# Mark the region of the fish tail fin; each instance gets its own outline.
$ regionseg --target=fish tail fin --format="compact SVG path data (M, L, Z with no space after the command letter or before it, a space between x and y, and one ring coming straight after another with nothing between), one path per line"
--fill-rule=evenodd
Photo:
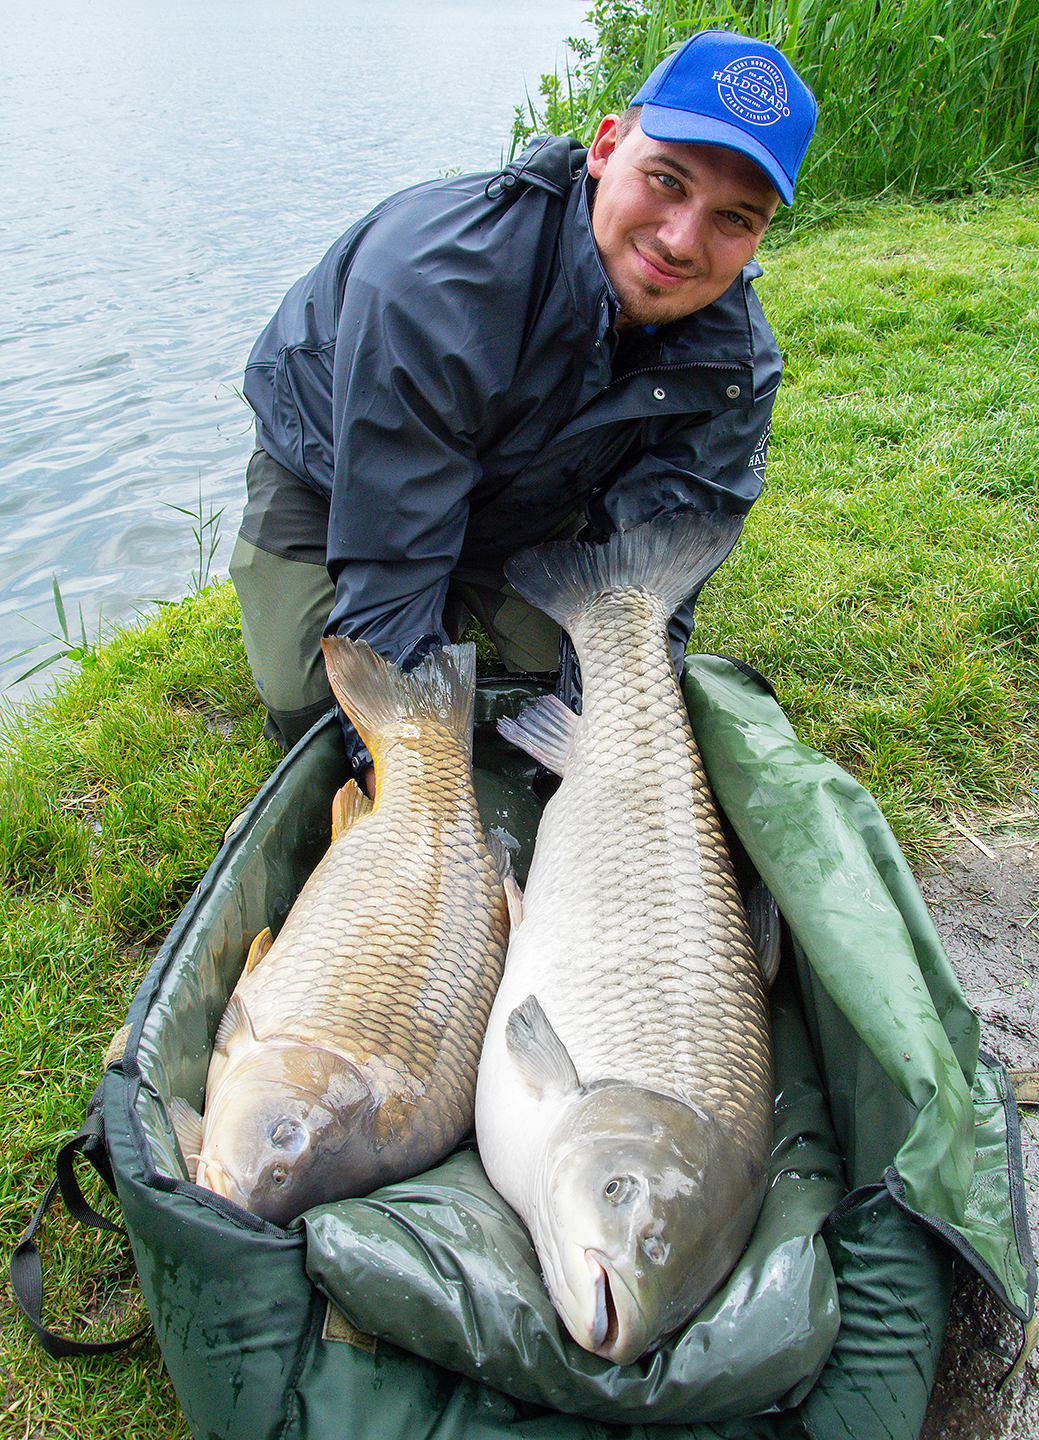
M382 728L403 719L442 723L469 742L473 725L475 686L475 644L450 645L431 653L415 670L405 673L374 651L366 642L340 637L324 637L321 643L330 684L337 700L367 746Z
M517 553L505 565L506 577L523 597L570 630L573 617L596 596L619 588L638 587L658 596L668 616L722 563L739 538L743 516L686 511L659 517L631 529L613 534L605 544L554 542Z

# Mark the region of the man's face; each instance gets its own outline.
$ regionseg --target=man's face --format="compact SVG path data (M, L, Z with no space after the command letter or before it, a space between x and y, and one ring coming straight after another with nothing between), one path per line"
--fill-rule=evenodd
M593 234L607 275L621 304L620 325L662 324L700 310L722 295L754 254L780 199L762 170L738 152L714 146L658 141L646 136L637 124L621 139L617 115L603 118L588 153L587 168L598 183L592 214Z

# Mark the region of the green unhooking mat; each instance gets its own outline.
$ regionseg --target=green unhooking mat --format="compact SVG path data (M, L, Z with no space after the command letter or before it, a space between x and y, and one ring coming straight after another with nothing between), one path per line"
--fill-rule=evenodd
M277 770L222 848L132 1002L126 1051L104 1074L103 1109L109 1155L151 1318L184 1413L199 1440L498 1440L508 1434L536 1440L693 1440L809 1436L816 1440L911 1440L919 1434L948 1313L952 1251L966 1258L1020 1320L1034 1313L1036 1274L1024 1213L1016 1111L1002 1068L978 1052L978 1033L900 850L870 797L841 769L799 743L762 680L730 660L690 657L683 688L713 788L737 838L741 864L763 876L784 914L784 957L771 1000L777 1088L771 1182L754 1236L726 1286L663 1349L628 1367L613 1366L579 1349L555 1318L526 1231L488 1184L472 1146L464 1146L434 1170L361 1199L316 1208L285 1233L188 1182L166 1113L173 1095L200 1105L213 1035L253 936L269 924L276 932L310 869L328 844L331 797L345 776L337 723L318 725ZM474 755L483 819L511 848L522 880L538 819L525 758L498 739L493 722L536 693L519 682L480 682Z

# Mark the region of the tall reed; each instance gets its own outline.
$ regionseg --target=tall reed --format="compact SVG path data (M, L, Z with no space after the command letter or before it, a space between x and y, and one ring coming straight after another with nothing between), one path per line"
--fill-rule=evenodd
M798 181L799 204L811 209L841 200L892 194L920 198L942 198L995 187L1039 162L1039 0L843 0L835 5L829 0L599 0L590 15L596 38L571 40L573 60L565 76L543 76L539 100L517 113L517 140L537 128L589 138L601 113L622 109L661 55L696 30L714 27L740 31L777 44L799 69L819 101L819 125Z

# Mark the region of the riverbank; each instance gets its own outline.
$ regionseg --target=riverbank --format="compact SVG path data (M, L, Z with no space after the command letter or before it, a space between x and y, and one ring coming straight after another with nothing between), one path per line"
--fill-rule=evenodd
M759 289L785 355L786 379L776 413L767 491L748 522L743 540L698 605L697 647L740 656L769 676L802 739L840 760L875 794L920 875L937 861L951 868L963 826L992 849L994 817L1014 812L1027 842L1035 835L1039 681L1039 408L1034 397L1039 345L1032 278L1039 255L1039 191L1013 197L934 207L876 206L771 250ZM0 1188L0 1241L9 1250L45 1184L55 1147L77 1121L148 959L211 860L227 824L275 765L242 652L234 594L226 583L165 608L136 628L105 636L40 700L5 721L0 810L0 988L5 1017L1 1068L8 1139ZM14 1434L97 1438L141 1431L156 1440L183 1440L187 1433L151 1340L123 1359L57 1366L43 1357L10 1309L3 1318L4 1380L0 1409ZM49 1323L98 1332L118 1322L133 1288L116 1246L87 1243L56 1221L50 1252ZM1012 907L996 899L985 923L1012 959L1016 932L1004 928ZM215 562L231 550L225 534Z
M969 836L959 835L939 866L927 867L918 879L966 999L981 1018L981 1045L1009 1070L1034 1069L1039 1061L1039 805L1006 814L972 817ZM1028 1440L1039 1435L1039 1354L1033 1353L1014 1382L1002 1384L1021 1346L1021 1329L966 1267L958 1263L951 1316L921 1440ZM1034 1106L1020 1112L1025 1198L1034 1251L1039 1252L1039 1115Z

